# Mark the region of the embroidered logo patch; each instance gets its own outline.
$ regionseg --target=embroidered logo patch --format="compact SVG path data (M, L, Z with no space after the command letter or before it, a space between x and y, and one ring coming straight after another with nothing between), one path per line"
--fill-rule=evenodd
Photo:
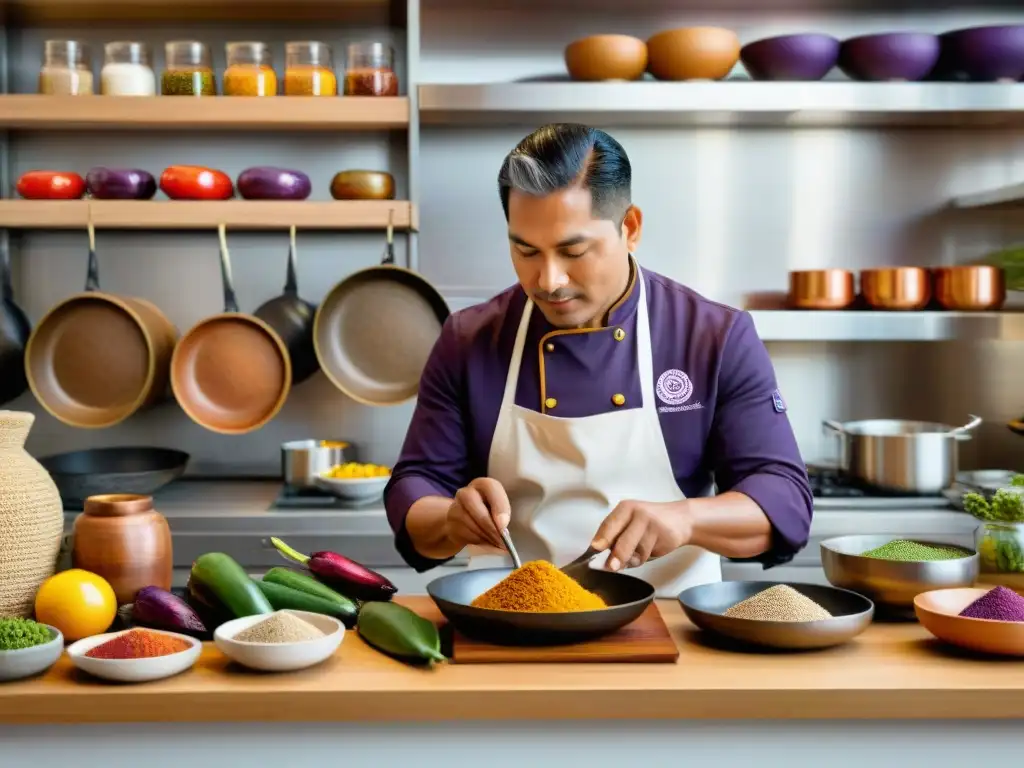
M669 406L679 406L687 402L693 394L693 385L687 374L677 369L669 369L662 373L656 382L656 394L663 403Z
M772 401L774 410L778 413L783 413L787 410L786 405L778 389L776 389L772 394Z

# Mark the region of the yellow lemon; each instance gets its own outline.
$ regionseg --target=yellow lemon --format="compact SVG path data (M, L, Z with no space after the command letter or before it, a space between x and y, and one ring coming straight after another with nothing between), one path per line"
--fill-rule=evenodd
M111 625L116 617L117 603L113 588L105 579L93 573L80 569L72 569L54 575L45 581L37 592L35 600L35 617L37 621L52 625L61 631L67 641L73 641L105 632Z

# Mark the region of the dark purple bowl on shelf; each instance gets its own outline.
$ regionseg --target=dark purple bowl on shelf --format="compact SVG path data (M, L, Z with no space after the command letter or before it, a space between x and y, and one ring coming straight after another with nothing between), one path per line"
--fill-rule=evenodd
M1024 79L1024 23L1015 25L989 26L953 30L940 36L941 56L932 79L982 82L1009 81L1013 82Z
M940 43L937 35L915 32L898 32L862 36L848 39L841 44L838 62L840 69L851 79L863 81L918 81L929 75L939 59Z
M753 80L768 81L820 81L835 65L839 54L840 42L835 38L825 34L808 33L780 36L759 40L743 46L739 57Z

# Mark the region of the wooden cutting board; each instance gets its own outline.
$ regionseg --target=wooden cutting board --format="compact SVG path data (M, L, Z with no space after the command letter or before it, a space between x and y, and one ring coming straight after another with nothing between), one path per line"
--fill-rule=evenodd
M536 647L497 646L465 637L454 631L444 631L442 637L450 636L450 646L446 649L453 663L610 663L675 663L679 656L679 651L656 605L652 603L638 619L615 633L573 645ZM446 623L434 603L427 597L411 597L400 600L403 604L436 623L444 630Z

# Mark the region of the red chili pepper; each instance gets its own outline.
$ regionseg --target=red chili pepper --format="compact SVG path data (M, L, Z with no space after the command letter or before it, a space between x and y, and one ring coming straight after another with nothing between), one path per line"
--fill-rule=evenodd
M107 659L131 659L146 658L169 655L189 649L192 645L183 639L143 630L131 630L89 650L85 655L90 658Z
M87 185L83 177L73 172L42 170L33 170L27 172L20 177L16 186L18 194L25 199L36 200L70 200L82 198Z
M234 194L234 186L230 177L221 171L215 169L199 166L176 165L168 167L161 175L159 185L161 190L170 198L176 200L229 200Z

